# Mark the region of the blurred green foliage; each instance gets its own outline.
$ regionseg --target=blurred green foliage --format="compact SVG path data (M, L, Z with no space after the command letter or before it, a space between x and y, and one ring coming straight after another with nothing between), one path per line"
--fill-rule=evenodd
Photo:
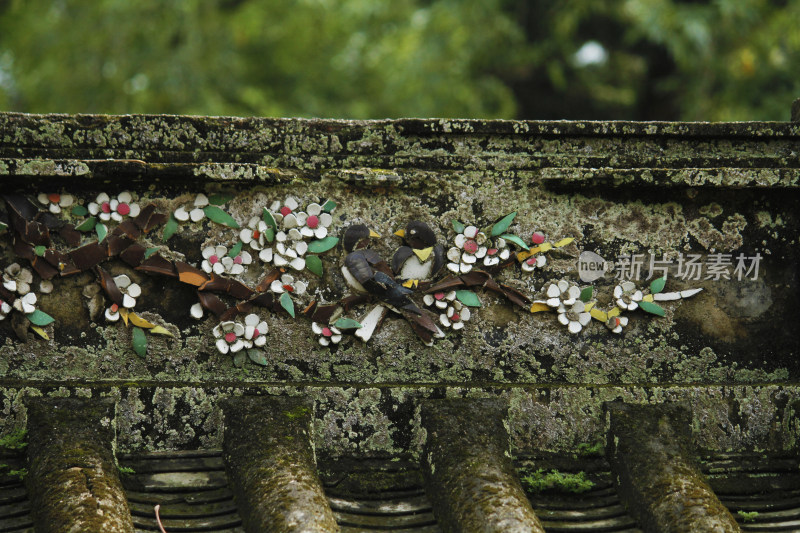
M705 120L787 120L792 99L800 96L800 0L426 0L139 0L0 0L0 110L79 113L160 113L357 118L420 116L549 119L563 118Z

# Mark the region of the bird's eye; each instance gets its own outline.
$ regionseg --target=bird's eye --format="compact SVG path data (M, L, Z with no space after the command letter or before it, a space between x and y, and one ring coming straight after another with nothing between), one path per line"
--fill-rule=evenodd
M415 234L416 232L417 231L412 229L409 233L411 234Z

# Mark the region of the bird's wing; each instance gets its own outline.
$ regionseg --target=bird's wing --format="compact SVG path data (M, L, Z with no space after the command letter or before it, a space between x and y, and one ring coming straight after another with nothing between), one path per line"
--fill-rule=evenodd
M344 263L345 267L353 277L362 285L366 285L372 278L374 274L374 271L367 258L365 257L364 250L359 250L349 253L345 258Z
M429 277L433 278L444 265L445 259L445 254L443 246L440 244L436 244L434 248L433 255L433 263L432 270Z
M408 246L401 246L395 253L392 258L391 268L395 276L399 275L404 263L413 255L413 249Z

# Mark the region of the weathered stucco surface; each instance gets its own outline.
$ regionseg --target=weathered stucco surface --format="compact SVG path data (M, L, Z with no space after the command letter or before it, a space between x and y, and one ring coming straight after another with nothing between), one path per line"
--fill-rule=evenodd
M317 403L315 440L320 451L334 455L417 453L420 441L417 399L433 397L500 396L510 401L509 429L515 450L540 447L563 449L603 438L603 401L657 402L675 399L692 400L697 442L710 449L793 448L800 433L795 414L800 368L794 324L798 319L797 199L800 180L800 124L787 123L688 123L538 122L412 120L365 122L145 116L43 116L0 114L0 185L4 193L70 192L90 202L100 192L134 191L139 201L167 214L199 192L234 194L224 208L241 224L290 194L307 202L326 197L338 203L330 233L339 237L351 223L365 223L382 235L372 247L388 259L401 242L393 233L414 218L428 223L446 247L452 244L451 218L485 227L512 210L519 212L509 231L526 239L537 230L553 241L572 236L574 243L549 253L547 266L531 275L514 266L497 277L535 299L548 281L564 278L577 282L576 259L582 250L596 251L608 260L624 254L733 253L762 254L758 280L668 280L668 291L702 287L704 292L690 299L664 303L665 318L635 312L623 335L613 335L597 321L577 335L569 334L552 313L528 313L491 292L480 292L482 304L466 327L427 348L402 319L391 315L367 345L350 335L337 347L320 347L307 319L269 311L262 314L270 327L266 365L237 367L214 347L215 317L196 322L187 315L196 291L174 279L142 274L116 259L102 264L112 275L126 273L144 289L136 308L141 316L168 329L175 337L150 335L146 358L132 351L129 329L91 317L84 286L97 283L92 272L56 279L54 293L39 296L39 308L56 318L45 341L30 332L22 343L9 320L0 322L0 378L7 429L24 422L23 394L107 394L118 398L119 446L127 450L219 446L219 398L248 391L281 394L309 393ZM199 265L203 245L232 242L237 232L209 222L187 226L164 244L159 227L141 240L167 257ZM334 302L350 293L339 271L341 249L321 255L326 275L310 279L309 293L298 304L314 299ZM0 236L0 267L16 261L8 233ZM601 305L609 303L615 279L593 283ZM242 280L254 287L267 271L254 264Z

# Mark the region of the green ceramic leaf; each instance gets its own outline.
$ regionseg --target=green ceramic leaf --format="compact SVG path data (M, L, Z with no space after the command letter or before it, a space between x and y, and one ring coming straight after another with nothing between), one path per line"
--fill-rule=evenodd
M509 234L501 234L500 237L517 245L526 250L530 249L522 239L515 235Z
M71 213L74 216L81 216L79 217L86 216L88 213L88 209L84 206L81 205L77 205L72 208Z
M143 329L135 326L132 329L132 345L135 352L141 357L145 357L147 352L147 339Z
M262 219L268 226L272 228L273 232L277 233L277 224L271 212L267 209L263 207Z
M174 218L175 217L171 214L169 219L165 225L163 234L162 241L165 242L171 237L175 234L179 227L178 221Z
M275 231L272 227L268 227L264 233L266 240L271 243L274 241L275 237Z
M344 330L349 329L357 329L362 327L362 324L355 320L350 318L340 318L334 323L334 327Z
M98 220L94 217L89 217L76 227L75 229L82 232L87 232L93 230Z
M243 246L243 242L239 241L236 245L232 246L234 247L229 251L227 255L232 258L235 258L241 251Z
M45 246L41 245L34 247L34 251L36 255L41 257L45 254L46 248Z
M329 236L322 239L316 240L309 243L308 248L308 253L322 253L334 248L339 241L340 238Z
M203 208L203 209L207 217L214 222L236 229L240 228L239 224L226 212L214 205L209 205Z
M27 314L26 316L31 323L37 326L43 327L48 325L53 322L54 322L54 318L42 311L37 309L31 313Z
M502 218L502 219L492 226L491 232L491 236L498 236L504 233L508 228L518 212L513 212Z
M107 227L105 225L101 223L97 223L95 226L95 230L97 234L99 243L103 241L107 235L108 231Z
M5 231L8 227L8 225L2 222L0 222L0 232L1 232Z
M656 294L662 292L665 286L666 280L666 276L655 279L650 286L650 290L651 294Z
M472 291L468 290L457 290L456 293L456 298L463 304L472 307L480 307L481 303L477 294Z
M330 213L337 207L337 204L333 201L328 199L322 207L323 211Z
M323 274L323 267L321 259L315 255L307 255L306 258L306 268L311 272L316 275L321 277Z
M236 353L233 358L234 366L238 368L242 368L245 364L248 358L247 353L243 350Z
M452 226L455 232L458 233L463 233L464 230L466 226L461 222L455 219L452 219Z
M281 306L283 307L292 318L295 318L295 311L294 304L288 292L281 293L280 302Z
M247 350L247 355L251 361L259 365L263 366L267 366L268 363L264 353L262 350L252 348Z
M639 307L646 312L656 315L661 316L665 316L665 310L657 304L651 302L643 301L639 301Z
M149 248L145 250L144 257L144 259L146 259L150 257L152 255L160 249L157 247L152 247L154 248Z
M580 294L580 300L584 302L588 302L592 297L593 293L593 289L591 286L583 289Z
M233 194L213 194L208 197L209 203L212 205L219 206L225 204L233 198Z

